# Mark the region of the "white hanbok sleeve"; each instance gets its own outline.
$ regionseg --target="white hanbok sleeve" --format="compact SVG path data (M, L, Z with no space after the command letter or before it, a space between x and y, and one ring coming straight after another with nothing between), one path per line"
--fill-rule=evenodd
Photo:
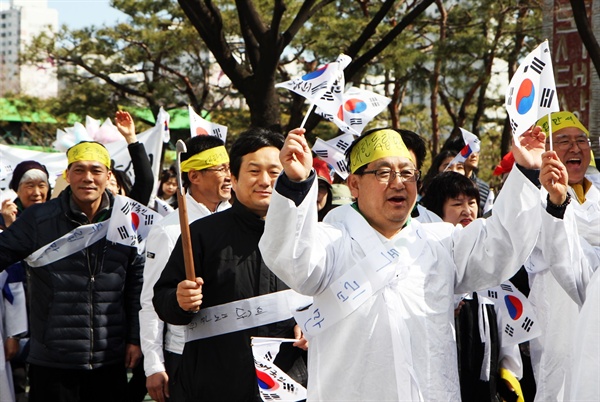
M141 309L139 314L141 346L144 357L144 367L146 376L165 371L163 349L163 337L164 323L158 316L155 310L152 302L153 294L153 287L158 280L170 256L170 253L174 247L174 243L161 224L152 228L148 236L146 243L146 249L147 255L143 277L143 286L141 294Z

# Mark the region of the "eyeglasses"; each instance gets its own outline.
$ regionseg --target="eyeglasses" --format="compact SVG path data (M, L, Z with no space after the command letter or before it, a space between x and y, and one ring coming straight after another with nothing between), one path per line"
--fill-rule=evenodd
M206 171L211 171L216 172L220 175L225 175L230 173L230 166L220 166L222 167L214 168L207 168L203 170Z
M573 141L567 138L563 138L553 142L555 148L564 151L571 149L572 145L576 144L580 150L587 150L591 148L591 143L589 139L585 137L580 137L573 140Z
M387 168L378 169L369 171L364 171L361 175L368 174L373 174L379 182L386 183L390 183L396 179L396 177L399 177L401 182L415 182L419 180L420 176L420 171L416 169L404 169L400 171L395 171L391 169Z

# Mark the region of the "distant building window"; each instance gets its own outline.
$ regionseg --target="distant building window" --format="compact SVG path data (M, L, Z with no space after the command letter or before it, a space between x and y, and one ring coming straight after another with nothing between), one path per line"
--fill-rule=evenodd
M6 24L4 23L2 23L1 26L1 28L6 28Z

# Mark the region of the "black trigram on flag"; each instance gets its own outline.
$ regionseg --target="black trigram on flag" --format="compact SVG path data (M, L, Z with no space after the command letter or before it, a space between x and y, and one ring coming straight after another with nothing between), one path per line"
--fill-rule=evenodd
M340 139L335 145L337 148L343 151L346 151L350 145L349 143Z
M216 127L218 128L213 128L213 135L220 139L222 139L221 130L221 128L220 128Z
M335 99L332 93L328 91L323 94L320 99L331 102L335 100Z
M129 202L127 202L121 209L122 213L126 215L131 211L131 206Z
M153 224L153 215L145 215L145 225L148 226Z
M508 99L506 104L510 106L512 103L513 95L515 87L511 87L510 86Z
M521 326L526 332L529 332L534 322L528 317L526 317L523 322Z
M294 392L296 391L295 385L287 382L284 382L282 385L283 389L293 393Z
M371 97L370 99L369 97L369 102L370 102L372 106L377 107L380 105L379 100L375 97Z
M506 291L507 292L514 292L512 287L510 285L506 284L501 284L500 286L502 290Z
M336 161L336 166L339 172L348 172L346 161L342 160L337 162Z
M270 362L274 359L273 358L271 351L269 351L262 357L266 360Z
M361 119L363 118L350 118L349 122L351 126L352 125L361 125L363 120Z
M265 400L281 400L280 396L278 394L274 393L273 394L261 393L261 395L264 399Z
M122 227L118 227L117 230L121 239L124 239L129 237L129 234L126 227L124 226L120 226Z
M530 65L524 68L524 72L528 72L527 71L529 67L534 71L539 74L542 72L546 63L545 63L536 57L534 57Z
M508 324L507 324L504 330L505 333L511 337L513 337L514 333L514 328Z
M497 291L488 290L488 297L491 298L496 299L498 298L498 294Z
M322 82L318 84L311 88L311 94L313 95L318 92L322 90L327 88L327 82Z
M549 108L552 102L553 96L555 91L552 89L548 88L544 88L541 95L540 100L540 107Z
M512 119L510 119L510 123L513 133L516 132L517 128L518 128L518 124Z
M328 156L328 151L325 149L321 149L317 150L313 150L319 157L323 158L327 158Z

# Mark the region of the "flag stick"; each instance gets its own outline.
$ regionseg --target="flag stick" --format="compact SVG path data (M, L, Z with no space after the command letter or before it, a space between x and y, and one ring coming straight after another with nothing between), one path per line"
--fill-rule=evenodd
M176 144L177 159L176 163L178 187L177 194L179 217L181 232L182 246L183 250L186 279L191 281L195 281L196 277L192 249L187 210L187 202L181 177L181 162L180 158L181 154L187 152L187 148L185 144L182 140L178 140Z
M310 106L300 126L300 128L303 128L306 123L309 116L311 112L314 107L314 102L311 102Z
M550 149L552 152L553 148L552 131L552 123L551 118L551 114L549 111L548 115L549 131L548 136L549 134L549 141Z

